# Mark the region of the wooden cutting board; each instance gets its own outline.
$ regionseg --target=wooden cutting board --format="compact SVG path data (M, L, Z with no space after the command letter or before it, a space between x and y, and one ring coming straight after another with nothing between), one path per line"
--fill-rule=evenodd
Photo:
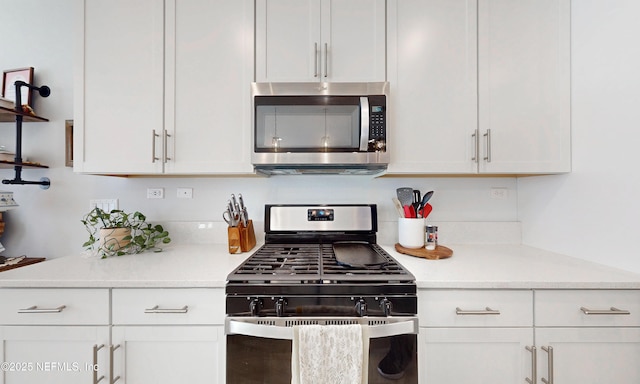
M453 251L449 248L441 245L437 245L435 250L428 250L423 247L414 249L412 248L406 248L397 243L394 245L397 252L417 257L425 258L431 260L436 260L448 258L453 255Z

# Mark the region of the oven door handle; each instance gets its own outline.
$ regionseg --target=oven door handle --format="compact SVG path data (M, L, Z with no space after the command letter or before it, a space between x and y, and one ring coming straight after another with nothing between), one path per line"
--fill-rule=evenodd
M293 340L293 326L283 326L264 324L260 324L239 320L227 319L226 324L226 334L231 335L235 334L262 338L266 338L284 340ZM368 325L369 338L379 338L395 336L405 334L418 334L418 322L417 318L411 317L406 320L377 325Z

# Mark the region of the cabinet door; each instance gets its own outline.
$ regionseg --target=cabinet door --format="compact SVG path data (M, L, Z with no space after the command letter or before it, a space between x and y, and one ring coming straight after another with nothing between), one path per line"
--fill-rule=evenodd
M637 362L640 355L640 328L535 328L536 342L538 346L538 378L548 379L551 369L554 382L564 383L599 384L603 383L632 384L640 383L640 367ZM552 346L552 358L540 348Z
M319 58L321 42L320 37L320 0L256 0L256 81L265 82L319 81L320 77Z
M478 26L479 120L481 159L479 172L494 173L570 172L570 0L478 0Z
M317 81L338 82L385 81L385 44L386 34L385 0L259 0L256 3L256 82L313 82Z
M502 384L524 383L526 378L531 378L532 370L532 353L526 349L533 344L533 332L531 328L420 328L418 357L420 362L419 367L420 383L445 383L468 384L487 383Z
M321 7L321 39L320 56L321 80L333 82L362 82L385 81L386 55L386 18L385 0L323 0Z
M108 1L82 1L80 7L77 33L74 120L74 170L79 172L120 174L125 173L157 173L162 171L162 163L154 160L154 153L160 153L162 142L154 137L153 131L161 133L163 129L164 39L164 25L163 0L142 0L134 2L123 0Z
M174 174L253 173L250 157L251 135L250 84L253 80L253 2L249 0L230 0L213 2L205 0L171 0L167 2L166 43L166 115L165 122L168 135L165 173Z
M388 70L390 84L390 123L388 144L392 158L387 173L406 174L433 173L477 173L475 138L471 135L477 130L477 42L476 0L390 0L388 8L389 31L388 36Z
M3 364L3 368L0 374L0 384L29 384L56 383L83 384L93 382L95 378L105 377L102 382L110 382L108 376L108 355L109 327L105 326L5 326L0 328L0 360ZM97 349L96 357L94 361L94 348ZM103 346L98 351L98 346Z
M224 326L114 326L112 330L113 345L117 347L114 352L114 376L120 376L118 383L128 383L132 384L141 383L169 384L180 383L224 383L225 371L225 353Z

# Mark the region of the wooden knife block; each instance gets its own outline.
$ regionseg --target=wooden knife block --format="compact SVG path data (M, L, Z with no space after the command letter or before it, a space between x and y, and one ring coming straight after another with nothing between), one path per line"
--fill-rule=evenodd
M228 243L229 253L232 254L250 251L256 244L256 238L252 220L248 220L246 228L241 222L238 227L228 227Z

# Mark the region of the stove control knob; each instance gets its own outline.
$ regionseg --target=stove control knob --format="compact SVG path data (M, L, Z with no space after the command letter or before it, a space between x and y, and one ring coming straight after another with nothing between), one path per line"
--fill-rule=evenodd
M361 298L356 301L355 308L357 314L361 317L363 317L367 315L367 305L366 301L362 298Z
M391 314L392 305L391 301L386 298L383 298L380 302L380 306L385 317L386 316L390 316Z
M275 306L276 316L281 317L284 315L285 309L287 303L285 299L284 298L280 298L276 301Z
M259 313L262 307L262 300L258 299L259 298L255 298L250 301L249 306L251 316L258 316Z

